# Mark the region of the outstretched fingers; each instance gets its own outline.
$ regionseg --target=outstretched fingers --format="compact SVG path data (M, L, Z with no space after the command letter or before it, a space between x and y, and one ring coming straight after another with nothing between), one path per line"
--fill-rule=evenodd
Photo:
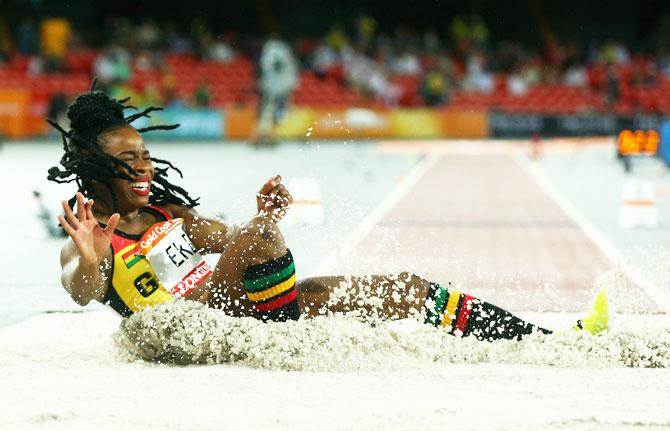
M85 211L87 219L91 220L94 219L94 216L92 212L92 207L94 202L91 198L91 200L88 200L85 205Z
M76 194L76 208L77 212L76 215L81 223L87 220L93 218L88 216L87 207L88 203L86 202L84 197L82 193L78 192Z
M67 202L68 201L62 201L62 205L67 223L75 230L80 226L80 222L74 214L72 210L72 209Z
M64 216L60 215L59 214L58 219L59 223L63 230L71 237L72 237L75 232L75 230L66 220Z
M104 230L105 234L110 238L111 238L114 232L114 231L118 225L120 218L120 214L116 213L114 213L109 219L107 223L107 225Z

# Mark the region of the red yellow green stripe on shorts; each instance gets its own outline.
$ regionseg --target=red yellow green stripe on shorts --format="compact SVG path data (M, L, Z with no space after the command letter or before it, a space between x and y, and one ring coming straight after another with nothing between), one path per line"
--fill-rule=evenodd
M282 257L247 268L244 277L244 285L248 299L252 302L257 313L257 317L263 320L284 321L291 319L296 321L300 315L300 311L297 300L297 292L295 286L296 277L294 261L291 253L288 249L286 254Z
M426 318L425 323L438 327L443 327L448 328L450 333L454 335L465 335L468 327L469 318L472 311L473 303L477 298L463 293L453 288L448 288L436 283L431 283L426 300Z

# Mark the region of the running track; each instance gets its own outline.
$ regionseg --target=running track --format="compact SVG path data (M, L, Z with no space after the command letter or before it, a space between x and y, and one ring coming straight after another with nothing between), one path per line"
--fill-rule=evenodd
M356 240L355 247L337 258L327 271L331 273L390 273L404 270L417 272L431 280L452 283L466 291L517 311L581 311L594 294L593 283L597 276L612 268L613 264L583 231L537 184L519 165L510 154L442 154L415 183ZM648 297L634 286L640 301L648 301Z

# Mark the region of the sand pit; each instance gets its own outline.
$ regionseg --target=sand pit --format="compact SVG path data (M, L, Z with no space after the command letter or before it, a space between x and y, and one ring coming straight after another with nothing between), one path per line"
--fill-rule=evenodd
M165 304L130 317L122 322L114 337L115 343L122 357L182 365L236 363L257 368L308 371L348 371L420 368L428 363L457 364L491 363L541 365L568 367L601 367L670 368L670 329L616 328L601 336L592 336L584 331L567 331L554 335L535 334L521 341L480 342L472 338L461 339L413 320L378 322L374 325L347 317L323 317L283 323L263 323L251 318L232 318L198 303L181 301L171 304Z
M626 320L630 325L597 340L568 334L551 341L537 337L523 343L483 343L450 337L407 321L373 327L359 322L326 318L286 325L265 325L249 319L230 319L193 304L184 304L148 312L123 324L111 311L42 314L0 331L0 429L38 430L156 430L284 429L295 430L390 429L443 429L446 423L461 430L490 429L512 430L611 429L670 429L667 395L670 391L670 371L666 368L627 368L653 365L643 358L655 357L656 366L667 365L667 344L670 322L666 316L639 316ZM168 322L173 341L157 336L158 345L171 344L170 352L188 352L187 362L229 362L225 364L178 366L140 360L128 361L127 349L119 356L119 341L124 347L124 330L153 331L151 323ZM187 348L181 343L209 332L218 334L218 342L206 344L207 336ZM178 328L196 318L204 324L181 333ZM573 316L532 316L557 324ZM622 361L622 346L627 346L634 361Z

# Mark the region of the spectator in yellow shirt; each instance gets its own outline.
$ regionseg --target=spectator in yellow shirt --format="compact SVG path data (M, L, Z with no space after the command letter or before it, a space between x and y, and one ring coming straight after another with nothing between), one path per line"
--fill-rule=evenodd
M41 24L40 33L41 51L45 61L45 71L58 71L63 69L63 60L67 52L70 39L72 35L71 27L69 23L65 18L55 17L51 17L43 20Z

